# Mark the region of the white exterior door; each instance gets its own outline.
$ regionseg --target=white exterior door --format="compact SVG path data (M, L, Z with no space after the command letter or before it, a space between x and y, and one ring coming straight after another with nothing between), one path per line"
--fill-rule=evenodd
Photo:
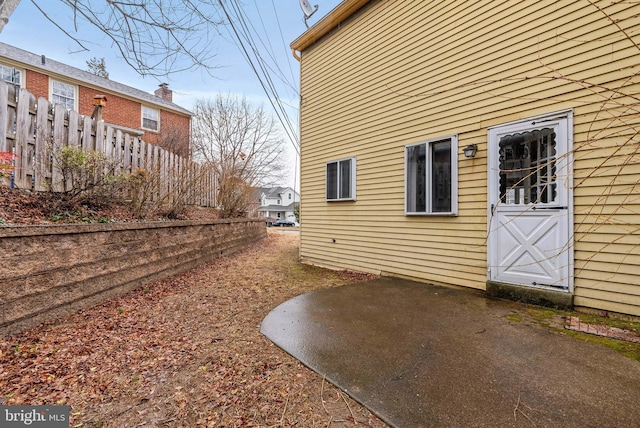
M570 132L571 114L566 113L490 128L488 135L489 159L488 277L490 281L568 291L572 288L572 215Z

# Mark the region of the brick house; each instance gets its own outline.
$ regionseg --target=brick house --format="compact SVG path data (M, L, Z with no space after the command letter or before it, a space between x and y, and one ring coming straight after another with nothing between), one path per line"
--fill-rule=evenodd
M68 109L77 111L83 115L91 116L94 109L94 96L103 94L107 100L106 105L102 110L102 118L107 123L131 135L141 135L145 142L158 145L179 155L188 157L190 153L190 142L192 113L172 102L172 92L164 82L153 94L98 76L88 72L6 44L0 42L0 76L3 80L25 89L37 97L45 98L53 103L62 104Z

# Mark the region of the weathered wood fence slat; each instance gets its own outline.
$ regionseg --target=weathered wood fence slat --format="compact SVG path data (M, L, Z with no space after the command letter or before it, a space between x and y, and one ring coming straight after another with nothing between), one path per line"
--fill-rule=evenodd
M172 202L178 197L188 205L216 207L217 181L214 172L186 158L180 157L157 146L145 143L139 136L126 134L119 130L74 111L69 111L60 105L53 105L45 98L37 98L26 90L0 80L0 152L15 153L13 185L23 189L63 191L62 174L52 155L67 146L80 148L85 151L92 150L105 154L107 160L114 163L117 171L129 175L144 169L154 178L155 186L150 200ZM5 185L10 180L4 177Z

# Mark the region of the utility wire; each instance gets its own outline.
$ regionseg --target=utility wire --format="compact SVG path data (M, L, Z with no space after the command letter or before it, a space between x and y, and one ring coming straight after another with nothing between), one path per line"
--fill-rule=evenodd
M289 47L285 41L277 10L275 6L274 0L271 1L279 31L281 38L282 44L285 49L285 53L286 53L285 57L287 58L287 63L291 74L292 82L296 82L296 80L291 63L291 58L292 56L289 51ZM300 95L298 90L296 87L296 95Z
M258 39L265 48L275 68L275 71L268 63L264 64L270 69L275 72L278 78L290 88L293 90L296 95L300 95L298 89L293 82L295 82L289 59L289 55L286 56L292 78L290 81L289 79L279 65L279 61L275 57L273 46L268 33L260 10L258 7L256 0L254 0L254 4L256 7L256 12L258 15L267 43L260 37L258 31L250 20L247 20L253 29ZM278 23L278 27L280 32L280 36L284 44L284 37L281 30L277 13L274 7L274 12Z
M238 21L248 43L255 56L256 61L262 72L268 86L271 90L273 95L277 101L278 106L284 114L287 119L289 119L284 109L279 101L280 100L276 86L274 84L270 74L266 69L267 68L273 71L268 65L261 55L259 50L257 48L250 29L249 28L237 0L233 0L234 7ZM288 120L290 127L291 125L289 120ZM255 27L253 27L255 32ZM249 24L251 24L249 20Z
M273 11L277 22L280 39L285 50L285 54L284 56L287 60L287 64L290 72L291 82L296 82L291 62L292 62L290 54L289 56L288 46L284 39L282 28L274 0L271 0ZM274 64L279 71L283 81L288 82L288 81L279 65L279 62L275 60L275 54L261 12L257 5L257 0L254 0L254 4L260 20L264 34L269 44L269 47L265 46L270 54L271 59L273 60ZM293 187L295 192L297 187L298 169L299 156L296 153L294 163L294 182ZM280 99L281 103L297 111L299 117L299 105L295 107L285 102ZM300 93L297 87L293 87L290 83L288 86L294 90L295 95L299 98Z
M268 99L297 153L299 156L299 145L295 136L296 134L291 123L290 119L280 101L274 84L268 72L265 68L264 61L257 50L249 29L243 16L241 10L236 1L232 1L231 4L236 13L240 27L238 28L229 13L222 0L217 0L228 21L239 44L239 46L245 58L258 79L266 94ZM241 32L256 57L253 61L245 45L241 36ZM258 66L262 72L262 76L258 70ZM258 65L256 68L256 61Z

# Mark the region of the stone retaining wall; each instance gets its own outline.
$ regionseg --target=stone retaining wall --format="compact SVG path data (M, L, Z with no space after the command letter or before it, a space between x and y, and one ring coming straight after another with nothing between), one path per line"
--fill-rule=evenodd
M129 291L150 282L165 278L226 254L232 253L266 236L265 222L258 219L229 220L67 225L17 226L0 227L0 336L16 333L41 323Z

